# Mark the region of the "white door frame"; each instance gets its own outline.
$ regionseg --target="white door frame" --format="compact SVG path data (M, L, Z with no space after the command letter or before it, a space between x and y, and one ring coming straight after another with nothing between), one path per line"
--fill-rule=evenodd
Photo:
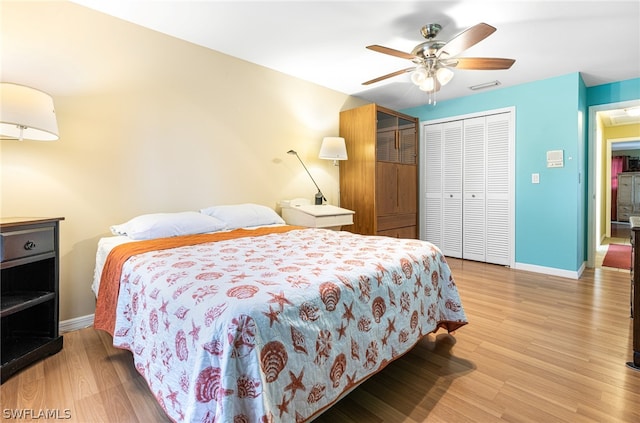
M603 152L604 156L605 169L605 186L604 188L605 198L600 200L605 202L604 206L605 210L605 232L604 237L609 238L611 237L611 211L612 205L611 188L611 179L613 175L611 175L611 170L612 148L614 143L623 142L640 141L640 138L636 137L624 138L608 139L604 140L605 144L605 148ZM600 243L603 237L600 233L600 239L596 238L597 242L596 246Z
M587 223L588 227L587 236L587 267L591 268L595 267L595 254L599 239L601 234L596 229L596 224L601 220L600 211L598 205L602 203L600 182L602 178L601 172L604 170L600 166L596 166L601 160L603 153L603 143L601 137L601 129L597 119L597 113L610 110L632 107L640 105L640 100L626 101L593 106L589 106L588 133L588 192Z

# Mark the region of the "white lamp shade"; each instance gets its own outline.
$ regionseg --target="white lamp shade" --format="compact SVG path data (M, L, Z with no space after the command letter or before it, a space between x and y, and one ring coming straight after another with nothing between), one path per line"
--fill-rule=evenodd
M454 75L453 71L445 67L440 67L436 72L436 76L438 80L439 83L444 86L445 85L449 82L450 82Z
M340 137L325 137L323 140L320 151L319 156L320 159L335 160L347 160L347 155L346 146L344 138Z
M1 138L20 139L26 139L44 141L53 141L58 139L58 129L52 97L41 91L21 85L10 83L0 83L0 134Z
M430 92L435 90L435 81L433 76L429 76L420 84L419 88L423 91L425 91Z
M423 81L427 78L428 74L426 70L423 66L418 66L411 74L411 80L414 84L419 86Z

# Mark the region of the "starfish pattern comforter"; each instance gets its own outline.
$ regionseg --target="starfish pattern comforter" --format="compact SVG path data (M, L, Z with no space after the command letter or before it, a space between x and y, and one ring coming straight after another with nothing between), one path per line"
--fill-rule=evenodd
M420 338L441 328L452 332L467 322L455 283L445 259L437 247L425 241L361 235L331 230L293 228L285 232L259 234L135 254L125 261L118 280L103 279L101 284L118 284L113 331L113 345L132 351L136 368L146 380L152 393L171 420L182 422L304 422L317 415L358 384L413 347Z

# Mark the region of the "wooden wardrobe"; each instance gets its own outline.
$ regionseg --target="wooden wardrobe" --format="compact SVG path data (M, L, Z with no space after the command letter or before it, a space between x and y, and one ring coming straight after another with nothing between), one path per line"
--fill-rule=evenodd
M347 231L369 235L381 235L404 238L418 238L418 216L417 212L418 196L418 119L374 104L340 112L340 136L345 139L349 159L340 162L340 206L355 211L353 224L342 228Z

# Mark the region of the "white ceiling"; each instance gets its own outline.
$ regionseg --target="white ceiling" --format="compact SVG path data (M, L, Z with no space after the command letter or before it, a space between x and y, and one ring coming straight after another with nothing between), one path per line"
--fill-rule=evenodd
M580 71L587 86L591 86L640 77L640 2L636 0L618 1L485 1L469 0L447 1L211 1L74 0L74 2L114 16L208 48L395 109L401 109L426 104L426 95L411 83L407 73L370 86L361 85L364 81L411 66L411 61L366 50L365 45L378 44L407 52L423 40L419 30L425 23L439 23L444 27L438 38L445 42L473 24L485 22L496 27L496 32L463 53L462 57L505 57L517 60L510 70L490 71L455 70L454 79L438 93L438 101L473 94L469 86L496 80L506 87Z
M627 113L627 109L616 109L612 110L598 112L598 116L600 117L603 125L608 127L613 126L617 126L633 124L640 123L640 115L631 114ZM634 110L640 109L640 105L635 107L629 108Z

